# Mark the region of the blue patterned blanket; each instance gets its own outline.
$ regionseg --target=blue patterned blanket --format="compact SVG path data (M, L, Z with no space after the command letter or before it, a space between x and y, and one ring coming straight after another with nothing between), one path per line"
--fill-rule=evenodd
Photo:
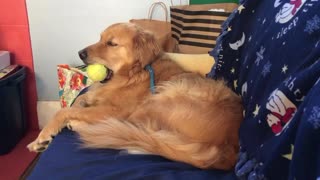
M316 0L247 0L242 2L238 9L223 25L224 32L220 37L216 47L211 53L218 62L207 76L214 78L223 78L227 80L230 87L242 97L245 108L244 113L245 117L240 129L240 138L241 154L235 170L237 176L250 179L320 179L320 71L320 2Z

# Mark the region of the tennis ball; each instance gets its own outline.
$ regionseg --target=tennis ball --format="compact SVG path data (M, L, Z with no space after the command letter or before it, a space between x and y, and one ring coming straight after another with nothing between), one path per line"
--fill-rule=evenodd
M88 76L92 81L96 82L98 81L102 81L107 77L108 71L108 70L104 65L100 64L90 64L89 66L88 64L87 71Z

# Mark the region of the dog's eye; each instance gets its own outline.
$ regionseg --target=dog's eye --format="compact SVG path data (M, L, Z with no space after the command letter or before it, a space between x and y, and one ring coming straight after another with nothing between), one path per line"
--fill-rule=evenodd
M119 45L111 41L109 41L105 44L107 44L107 46L116 46Z

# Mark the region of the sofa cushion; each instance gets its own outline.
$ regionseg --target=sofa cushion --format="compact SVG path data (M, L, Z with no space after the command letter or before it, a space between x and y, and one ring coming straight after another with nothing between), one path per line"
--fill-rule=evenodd
M237 178L232 171L210 170L205 170L199 169L187 164L179 162L175 162L156 155L138 155L123 153L125 151L108 149L90 149L82 148L79 137L76 133L63 128L62 132L57 135L50 145L47 150L42 153L39 160L31 174L27 179L32 180L47 179L45 180L68 179L80 179L123 180L146 179L169 180L181 179L188 180L207 180L211 179L228 180L233 180Z

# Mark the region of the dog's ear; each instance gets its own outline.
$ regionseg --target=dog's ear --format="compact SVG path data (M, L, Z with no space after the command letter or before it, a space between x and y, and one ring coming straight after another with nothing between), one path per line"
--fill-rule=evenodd
M159 54L160 54L161 50L157 41L152 33L141 29L138 29L138 31L134 38L133 39L134 53L137 61L140 62L142 68L151 63L156 59Z

